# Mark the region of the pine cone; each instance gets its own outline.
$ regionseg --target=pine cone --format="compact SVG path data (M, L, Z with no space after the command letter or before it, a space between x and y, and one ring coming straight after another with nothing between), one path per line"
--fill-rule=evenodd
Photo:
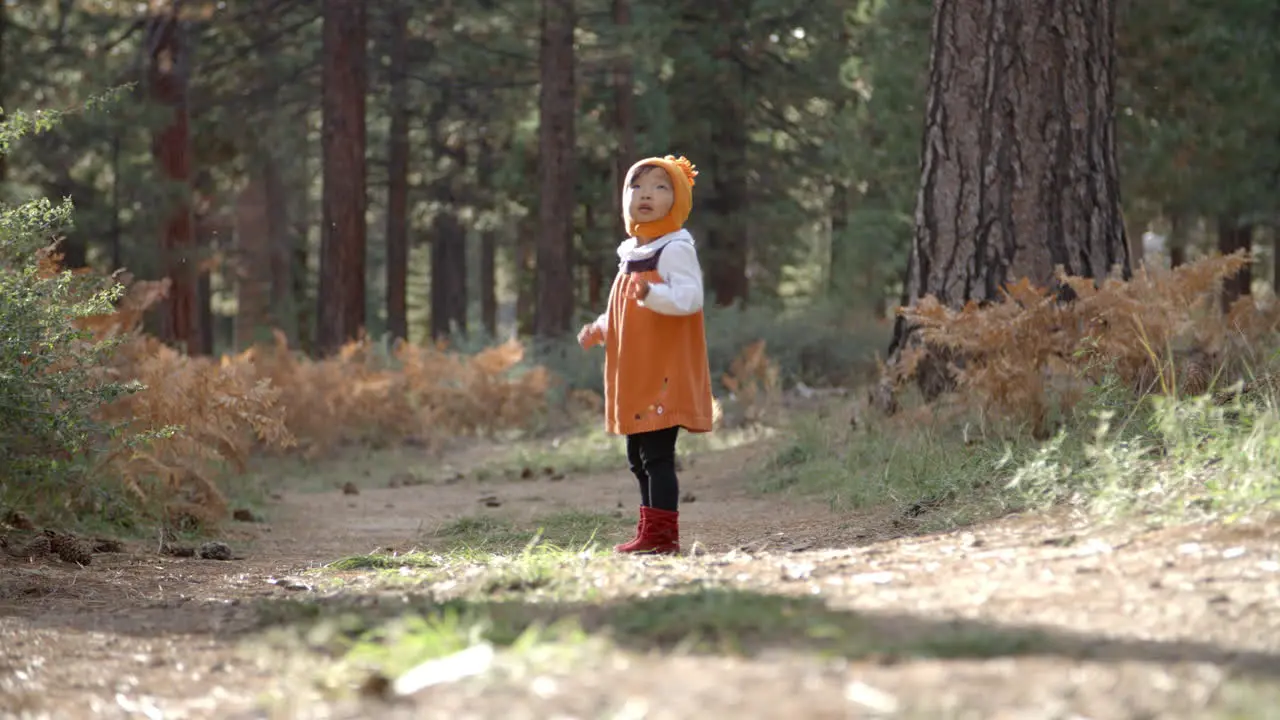
M229 547L224 543L216 541L211 541L201 545L197 552L198 557L205 559L226 561L232 559L232 553Z
M48 539L50 548L59 558L65 561L82 565L89 565L92 560L92 551L72 535L45 529L44 534Z

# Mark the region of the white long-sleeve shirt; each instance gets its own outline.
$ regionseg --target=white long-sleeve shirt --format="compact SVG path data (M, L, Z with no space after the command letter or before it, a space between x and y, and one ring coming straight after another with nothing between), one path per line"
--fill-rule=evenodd
M648 259L662 249L657 268L662 283L651 283L648 296L637 304L660 314L680 316L696 313L703 308L704 298L703 276L692 235L683 228L642 245L634 238L630 238L619 245L617 252L620 259L620 267L626 263ZM608 312L600 315L594 323L603 334L608 332Z

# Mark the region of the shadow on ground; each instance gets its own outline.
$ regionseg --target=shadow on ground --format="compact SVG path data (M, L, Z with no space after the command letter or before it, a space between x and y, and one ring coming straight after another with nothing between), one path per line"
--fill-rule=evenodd
M129 614L58 614L30 617L31 625L144 636L208 634L228 640L252 639L264 633L284 631L315 652L338 657L358 644L388 642L390 626L411 617L421 632L442 632L437 628L479 628L484 638L498 646L509 646L531 629L568 625L586 632L604 634L619 646L638 652L677 649L695 654L752 655L777 650L890 664L917 658L968 659L1039 656L1115 662L1207 663L1257 677L1280 678L1280 654L1231 650L1210 643L1148 641L1100 637L1044 627L927 618L905 614L829 609L821 599L732 589L696 588L649 597L613 599L595 603L520 598L487 600L461 599L437 601L426 595L357 594L345 591L326 597L266 598L239 603L182 601L131 608ZM512 584L488 588L495 595L535 590L536 580L529 585Z

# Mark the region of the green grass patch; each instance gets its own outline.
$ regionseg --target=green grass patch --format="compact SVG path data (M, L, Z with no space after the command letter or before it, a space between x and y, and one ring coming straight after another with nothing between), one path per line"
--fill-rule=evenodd
M962 524L970 519L1008 510L1008 504L994 501L990 489L999 486L1002 461L1007 463L1008 446L967 442L963 430L939 425L915 427L906 433L885 422L874 423L855 429L817 413L796 417L772 456L751 476L752 487L759 492L823 497L837 512L892 507L906 510L913 507L926 507L945 516L944 526Z
M387 570L397 570L401 568L420 569L427 569L439 567L440 563L434 556L418 551L404 554L373 554L349 556L328 564L325 568L334 571Z
M509 555L524 552L533 547L576 552L612 544L612 537L629 529L635 520L606 513L567 510L554 513L526 522L516 522L505 518L482 515L462 517L447 523L420 541L427 551L461 557L480 558L490 555Z
M1104 384L1068 417L1054 438L1038 442L1016 432L984 435L965 419L911 423L899 419L873 418L852 429L819 413L796 417L773 455L752 477L753 488L761 492L823 497L837 510L898 509L922 531L950 529L1017 509L1072 505L1099 517L1143 516L1158 522L1229 520L1250 514L1280 510L1280 400L1262 392L1226 401L1207 396L1182 400L1155 394L1137 398Z
M613 608L607 627L620 643L729 655L751 655L767 648L791 648L821 655L858 659L872 657L986 658L1035 652L1050 647L1050 638L1036 631L1012 630L962 623L939 623L882 618L829 608L820 598L773 595L732 589L706 588L694 591L625 602Z
M538 646L609 645L643 654L654 651L743 656L779 649L830 657L891 660L914 658L990 658L1043 652L1088 653L1085 647L1033 630L892 616L885 617L829 608L820 598L788 596L721 588L705 588L644 598L626 597L599 603L524 598L492 599L480 594L438 602L419 596L395 603L374 603L348 596L329 602L291 603L291 607L264 612L264 622L274 626L272 641L302 647L359 668L393 676L419 663L484 643L519 653L530 653Z

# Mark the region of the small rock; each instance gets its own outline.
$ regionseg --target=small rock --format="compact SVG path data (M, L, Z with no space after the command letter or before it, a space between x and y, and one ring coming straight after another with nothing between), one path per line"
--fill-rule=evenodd
M312 589L308 583L296 578L270 578L268 581L269 583L286 590L299 591L308 591Z
M895 714L900 709L900 703L893 695L858 681L852 681L845 688L845 699L852 704L860 706L873 713L886 715Z
M240 522L252 523L257 521L257 519L249 509L245 508L239 508L233 511L233 519Z
M358 487L352 482L348 481L341 488L342 492L346 495L358 495L360 491Z
M793 563L784 565L783 570L783 578L789 580L801 580L810 577L815 569L815 565L811 563Z
M367 677L359 686L359 692L362 696L370 698L381 699L387 698L390 694L392 683L388 677L380 673L375 672Z
M697 499L696 495L691 492L686 492L681 496L680 501L683 503L694 503Z
M555 473L549 477L549 480L555 482L562 481L565 479L565 475L562 473Z
M488 496L480 497L479 502L487 507L494 508L501 506L501 501L495 496Z
M226 561L232 559L232 553L230 548L226 544L219 541L211 541L201 545L197 551L198 558L204 559Z

